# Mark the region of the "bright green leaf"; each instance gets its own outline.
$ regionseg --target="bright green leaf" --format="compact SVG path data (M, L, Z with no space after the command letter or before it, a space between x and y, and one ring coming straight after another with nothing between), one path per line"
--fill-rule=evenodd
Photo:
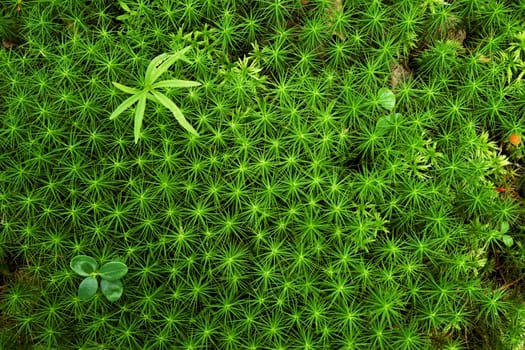
M145 106L147 97L147 93L145 92L141 94L140 93L138 104L136 110L134 124L134 133L135 143L137 143L140 135L140 131L142 124L143 119L145 110Z
M121 296L123 292L123 286L121 281L119 280L113 281L103 280L105 279L101 280L101 287L102 293L106 296L109 301L113 302L119 299Z
M128 98L119 105L113 112L110 116L110 120L114 119L121 114L132 105L140 98L140 95L135 95Z
M156 103L162 104L161 103L154 95L150 93L150 94L147 95L147 98L152 101Z
M167 59L163 61L159 64L157 64L151 75L150 85L151 84L153 83L163 74L178 60L183 58L185 53L192 47L186 47L181 50L175 53L170 55Z
M149 83L152 84L164 73L168 70L170 66L174 64L178 58L179 57L173 54L172 54L165 60L160 63L153 71L151 75Z
M510 227L508 222L502 222L501 225L501 233L505 233L508 232Z
M177 106L164 95L154 90L157 88L168 88L195 87L201 85L197 82L182 80L167 80L154 84L155 80L162 74L178 59L185 60L184 54L192 47L187 47L173 54L161 54L154 58L147 67L146 75L144 81L144 89L140 90L133 88L114 82L112 83L120 90L133 95L120 104L114 112L110 116L111 120L115 118L136 102L138 102L136 107L134 121L134 137L135 143L138 143L144 117L146 101L149 99L161 104L170 109L180 124L188 131L198 136L198 134L195 130L186 120Z
M152 91L153 96L161 103L171 111L181 126L182 126L188 131L192 133L197 136L199 135L194 128L189 124L178 107L176 106L174 102L167 97L161 93L154 91Z
M502 238L502 239L504 243L507 247L511 247L512 246L514 242L513 243L513 239L512 237L508 235L504 235Z
M69 264L73 271L82 276L86 277L91 275L97 269L98 265L95 259L91 257L83 255L74 257Z
M87 277L80 283L78 291L78 297L82 300L86 300L92 297L96 292L98 288L98 282L96 278L94 277Z
M477 261L477 266L480 267L484 267L487 263L487 258L483 258L478 260Z
M123 10L124 9L126 12L130 12L131 11L127 4L122 1L119 1L119 4Z
M156 68L163 62L170 57L170 55L165 53L157 56L151 61L147 68L146 74L145 77L145 84L148 85L152 84L155 80L153 80L153 74Z
M113 281L117 280L121 278L128 272L128 268L127 267L124 263L118 262L109 262L105 264L100 268L99 273L102 279L106 280Z
M392 124L398 124L402 122L403 116L401 113L394 113L391 120Z
M200 84L202 83L192 81L180 80L165 80L154 84L152 88L179 88L194 87L202 85Z
M385 88L381 88L379 91L379 102L382 107L388 110L393 110L395 106L395 96L393 92L389 89Z
M112 84L120 90L126 93L131 94L137 94L141 92L141 90L135 88L131 88L124 85L116 82L112 82Z
M377 130L383 133L389 130L395 126L393 125L399 124L402 118L402 116L399 112L394 114L390 114L385 116L381 116L378 120L376 126Z
M377 122L376 127L379 131L384 132L391 128L392 124L391 119L391 115L386 115L388 116L383 116L379 118Z

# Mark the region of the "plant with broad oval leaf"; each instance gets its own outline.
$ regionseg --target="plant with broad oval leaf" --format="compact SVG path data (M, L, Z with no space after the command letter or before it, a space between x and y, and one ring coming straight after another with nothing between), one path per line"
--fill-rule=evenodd
M395 104L395 96L393 92L390 89L386 88L381 88L379 91L379 104L384 108L390 111L394 110Z
M202 84L193 81L179 80L164 80L157 83L158 78L163 74L178 60L182 60L188 62L184 55L191 47L187 47L173 54L162 54L156 57L152 60L147 68L142 90L126 86L113 81L113 85L124 92L132 95L120 104L110 116L110 120L114 119L134 104L137 103L134 122L134 135L135 143L137 143L139 138L146 105L148 99L161 104L171 111L181 126L193 134L198 136L196 130L189 124L176 104L165 95L155 89L162 88L174 88L195 87Z
M97 276L101 277L100 286L102 292L107 298L109 301L113 302L119 299L123 292L123 286L120 280L128 271L126 264L119 262L107 262L98 269L98 265L95 259L91 257L82 255L73 258L70 263L72 270L86 278L79 284L78 295L81 300L87 300L96 294L99 286Z

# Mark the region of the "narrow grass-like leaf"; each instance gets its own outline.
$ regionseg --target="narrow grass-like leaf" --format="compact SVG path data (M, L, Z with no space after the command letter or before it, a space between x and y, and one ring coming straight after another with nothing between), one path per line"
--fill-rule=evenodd
M145 84L148 85L152 84L155 80L153 78L153 74L158 66L162 64L164 61L170 57L170 54L168 54L164 53L155 57L150 63L147 68L146 74L145 77Z
M154 83L163 73L167 71L172 64L179 58L175 55L171 55L170 57L163 62L157 67L159 68L154 69L151 75L151 77L150 84Z
M109 119L112 120L114 119L135 103L140 98L140 94L136 95L131 96L124 101L114 110Z
M176 80L166 80L158 82L153 85L153 88L179 88L194 87L202 85L200 84L202 83L192 81L180 80L174 79Z
M101 280L101 287L102 293L106 296L109 301L113 302L119 299L121 296L123 292L123 285L121 281L119 280L113 281L103 280L105 279Z
M142 91L135 88L132 88L116 82L112 82L115 87L124 92L130 94L136 94L141 92Z
M73 271L80 275L85 277L90 276L90 274L96 270L98 265L95 259L91 257L83 255L74 257L69 264Z
M173 54L169 55L169 57L159 65L158 63L157 66L158 68L154 69L151 75L151 77L150 84L154 83L157 79L169 69L175 62L183 57L184 57L184 53L186 53L190 48L191 47L187 47Z
M96 278L96 277L91 276L86 278L80 283L78 291L78 295L81 300L86 300L92 297L96 292L98 288L98 282Z
M101 267L99 271L100 275L104 280L113 281L117 280L121 278L128 272L128 268L127 267L124 263L118 262L108 262Z
M127 12L131 12L131 11L127 4L122 1L119 1L119 4L123 10L124 9Z
M152 91L153 96L162 104L169 109L173 114L181 126L182 126L188 131L198 136L197 132L187 121L180 110L173 101L171 101L168 97L163 94L156 91Z
M156 103L160 103L158 104L162 103L153 95L153 91L150 92L152 93L147 94L147 99L148 99Z
M137 143L140 135L140 130L141 128L144 115L145 107L147 96L147 92L144 92L139 95L138 96L139 99L135 115L134 124L134 133L135 143Z

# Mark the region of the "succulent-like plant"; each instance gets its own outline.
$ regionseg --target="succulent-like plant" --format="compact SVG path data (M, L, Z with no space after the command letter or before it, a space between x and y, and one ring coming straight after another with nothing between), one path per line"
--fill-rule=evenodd
M74 272L86 278L79 284L78 295L80 299L85 300L89 299L97 292L99 284L97 279L97 275L101 277L100 286L102 292L107 298L109 301L113 302L119 299L123 292L123 286L120 280L128 271L127 265L121 262L114 261L106 263L99 268L95 259L91 257L83 255L80 255L73 258L70 263L70 266Z

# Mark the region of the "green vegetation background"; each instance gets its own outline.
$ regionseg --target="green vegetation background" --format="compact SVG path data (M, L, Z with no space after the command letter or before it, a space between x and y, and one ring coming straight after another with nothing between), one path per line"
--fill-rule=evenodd
M522 82L525 52L523 1L470 0L380 1L284 0L32 1L20 0L0 2L0 221L0 343L6 349L521 349L524 329L523 274L525 255L523 239L522 144L510 144L508 136L524 134L525 90ZM132 109L111 121L108 116L127 97L112 85L113 80L132 87L155 56L189 47L188 62L178 61L164 77L201 82L201 87L167 91L200 136L186 132L166 108L148 103L138 144L134 143ZM122 298L112 304L99 293L88 301L80 301L76 291L81 280L68 265L76 255L92 255L100 264L118 259L129 267ZM393 111L383 108L380 91L391 88L397 100Z

